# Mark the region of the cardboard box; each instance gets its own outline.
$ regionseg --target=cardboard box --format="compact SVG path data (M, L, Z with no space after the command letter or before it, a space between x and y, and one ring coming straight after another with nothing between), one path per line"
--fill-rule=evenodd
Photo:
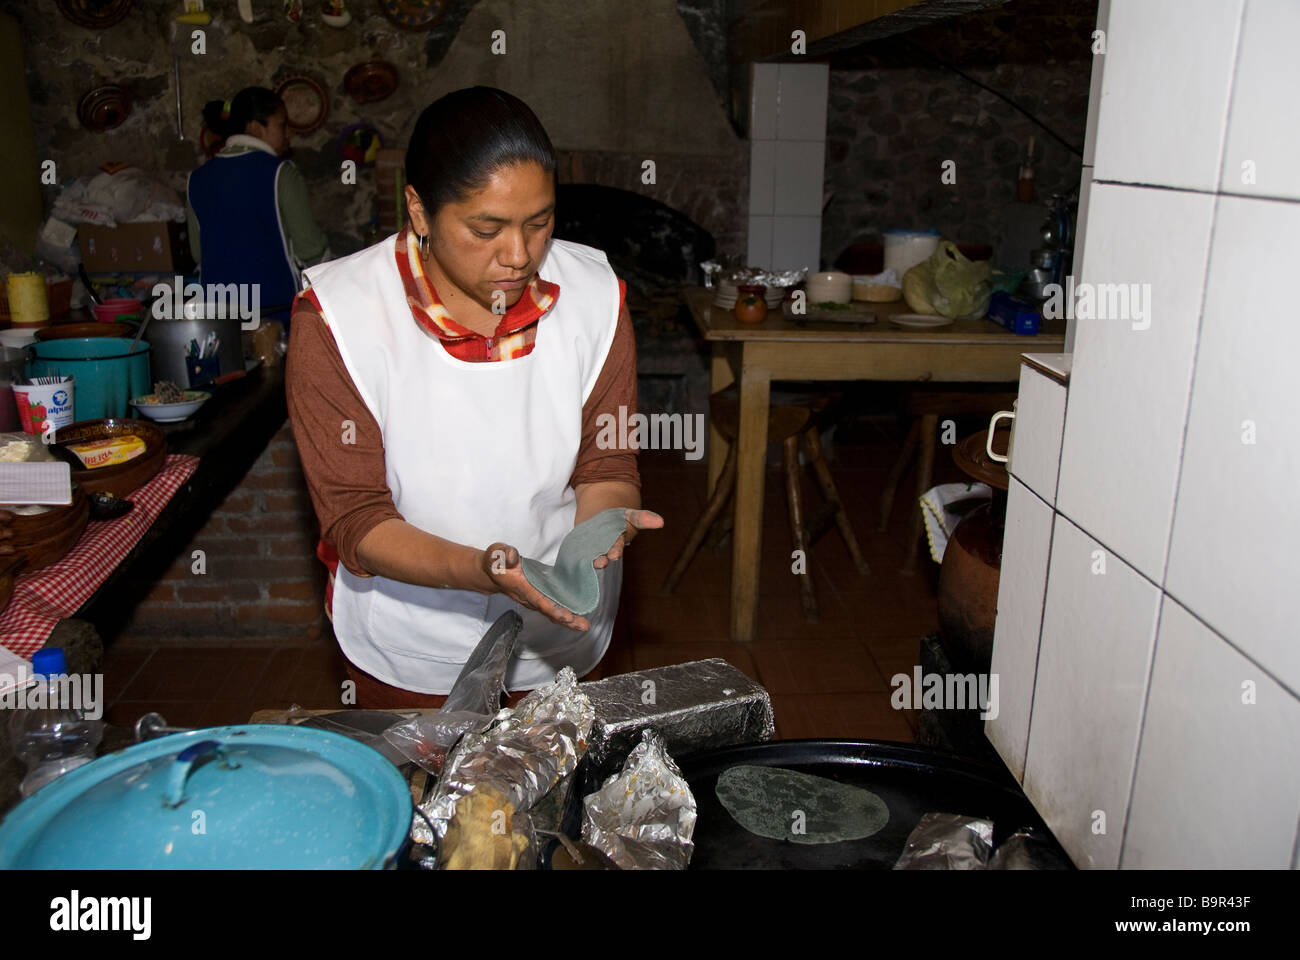
M139 222L121 224L113 228L83 223L78 228L79 245L82 259L87 271L93 273L189 273L193 267L188 247L187 229L185 223L165 222Z

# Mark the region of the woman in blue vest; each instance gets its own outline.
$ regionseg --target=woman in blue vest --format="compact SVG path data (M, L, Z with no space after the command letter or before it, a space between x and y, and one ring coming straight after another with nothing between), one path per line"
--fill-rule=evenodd
M211 101L204 109L204 120L210 130L225 139L222 150L190 175L188 189L189 240L204 284L257 284L263 319L288 323L293 300L301 286L300 268L329 259L328 239L312 217L305 180L295 165L284 156L289 146L286 106L272 90L248 86L229 101Z

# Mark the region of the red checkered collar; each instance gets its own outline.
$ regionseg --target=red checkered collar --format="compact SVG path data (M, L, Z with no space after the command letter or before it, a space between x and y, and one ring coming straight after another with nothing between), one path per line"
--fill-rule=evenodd
M425 333L445 342L487 338L457 323L443 304L425 270L419 255L417 236L408 223L396 238L396 261L414 319ZM518 302L507 309L491 339L499 338L532 324L553 306L560 293L559 285L534 275Z

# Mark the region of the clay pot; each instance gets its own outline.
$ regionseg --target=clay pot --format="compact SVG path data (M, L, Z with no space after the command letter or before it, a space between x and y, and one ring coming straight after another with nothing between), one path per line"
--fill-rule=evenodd
M997 606L1003 534L1004 512L1000 517L992 504L983 504L971 511L958 525L945 550L940 570L938 605L940 631L944 647L954 662L954 667L965 672L986 672L990 666Z
M766 315L768 309L764 296L766 288L760 285L743 285L738 287L738 298L733 309L738 321L749 323L757 323L762 321Z
M72 504L61 506L42 514L30 516L16 516L11 520L13 554L25 560L22 572L29 572L43 568L63 558L78 541L88 522L89 510L86 496L81 487L74 483Z

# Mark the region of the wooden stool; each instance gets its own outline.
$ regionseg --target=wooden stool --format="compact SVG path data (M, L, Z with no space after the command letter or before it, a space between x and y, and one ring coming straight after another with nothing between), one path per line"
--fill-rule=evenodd
M824 458L819 436L833 398L825 395L783 403L779 393L772 394L775 401L769 411L767 443L783 443L783 463L793 549L802 551L805 559L805 571L799 575L804 618L810 622L818 622L820 618L808 561L811 548L829 526L832 519L837 524L856 567L863 576L869 572ZM736 484L740 406L738 391L732 386L710 396L711 422L730 444L724 466L706 507L661 588L661 594L671 595L693 559L709 530L732 497ZM799 439L803 436L805 453L827 501L810 522L805 522L799 474ZM734 508L723 521L728 530L734 521Z
M1014 391L997 393L913 390L908 393L905 408L913 419L900 456L891 469L881 496L878 531L886 531L899 482L919 446L920 452L915 496L912 505L909 543L902 571L908 573L915 572L923 528L920 498L931 486L935 453L938 443L938 426L940 415L952 420L961 417L988 417L1000 410L1009 410L1018 396Z

